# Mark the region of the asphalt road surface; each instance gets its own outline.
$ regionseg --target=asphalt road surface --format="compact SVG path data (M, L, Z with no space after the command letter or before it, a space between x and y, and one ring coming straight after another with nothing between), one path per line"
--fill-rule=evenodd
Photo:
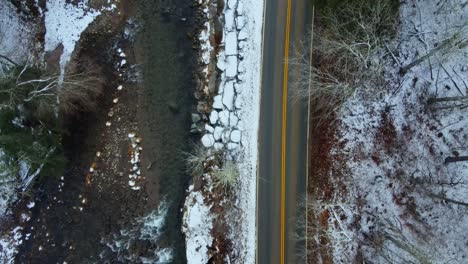
M290 81L294 78L295 69L288 66L287 60L295 46L307 38L307 33L310 29L312 21L312 0L266 0L264 26L262 84L259 143L259 155L257 201L257 263L261 264L288 263L305 263L304 259L300 257L300 251L305 246L295 242L296 224L299 217L304 217L303 210L298 209L298 205L306 196L307 163L307 126L308 112L306 103L294 103L288 100L288 90Z

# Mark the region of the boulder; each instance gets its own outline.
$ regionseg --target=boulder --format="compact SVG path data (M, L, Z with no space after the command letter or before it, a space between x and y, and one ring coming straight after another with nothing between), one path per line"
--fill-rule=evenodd
M192 123L198 123L201 119L201 118L200 114L196 113L192 113L191 116Z
M238 143L241 141L241 131L239 130L233 130L230 135L231 142Z
M213 134L205 134L201 139L201 141L203 145L204 146L208 148L212 147L215 143L215 138L214 140Z
M210 124L214 125L218 122L219 116L217 111L215 110L213 110L210 114L209 121L210 119Z

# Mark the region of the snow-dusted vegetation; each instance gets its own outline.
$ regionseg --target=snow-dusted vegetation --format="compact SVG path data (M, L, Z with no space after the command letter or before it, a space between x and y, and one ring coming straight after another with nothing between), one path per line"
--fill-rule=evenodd
M352 93L333 110L334 122L325 138L327 146L326 163L330 164L325 175L329 181L309 201L308 207L313 214L317 224L309 225L309 257L335 263L467 263L468 194L466 184L468 180L467 143L468 85L468 5L466 1L448 0L426 1L407 1L400 3L395 35L379 44L376 50L367 57L369 69L362 68L358 71L371 71L373 75L352 80L356 85ZM363 27L372 22L363 19ZM319 51L319 56L329 56Z

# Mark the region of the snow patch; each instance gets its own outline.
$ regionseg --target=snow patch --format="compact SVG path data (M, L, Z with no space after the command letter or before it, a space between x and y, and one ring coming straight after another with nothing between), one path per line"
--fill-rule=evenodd
M44 48L46 52L55 50L59 44L63 44L63 52L61 56L60 63L61 74L64 74L66 65L70 60L76 44L80 38L81 34L96 17L102 13L100 11L91 9L87 5L87 1L79 2L76 5L72 4L65 0L47 0L46 5L47 10L45 13L45 26L46 30L45 39L45 46Z
M190 192L185 202L185 212L183 218L182 232L186 235L187 261L188 264L192 264L207 263L209 259L208 248L212 245L213 239L211 236L212 222L212 218L209 207L204 203L203 196L200 192ZM188 191L193 190L193 186L190 186Z

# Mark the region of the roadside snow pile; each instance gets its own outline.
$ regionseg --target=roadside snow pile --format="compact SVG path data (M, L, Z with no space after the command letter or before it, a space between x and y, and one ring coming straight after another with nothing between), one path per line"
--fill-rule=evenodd
M205 204L203 196L200 192L191 192L186 199L184 207L186 211L184 212L182 231L188 239L186 245L187 263L191 264L208 263L209 258L208 247L212 245L213 239L211 235L212 223L213 220L210 211L210 207ZM189 191L193 191L193 186L190 186Z
M32 39L34 36L34 30L32 25L20 17L15 8L9 1L2 1L0 8L0 54L9 58L17 63L26 60L28 55L30 46L32 46Z
M468 129L468 102L467 98L468 88L467 40L468 36L468 6L466 1L449 0L445 1L404 1L400 7L401 26L392 56L388 54L389 61L386 75L388 87L377 87L384 95L377 100L362 91L346 103L338 118L337 142L331 154L333 160L346 162L340 173L330 175L340 192L328 203L323 203L320 209L327 212L329 225L328 236L331 240L335 263L350 263L359 256L374 263L467 263L468 219L466 212L468 204L468 193L466 187L468 180Z

